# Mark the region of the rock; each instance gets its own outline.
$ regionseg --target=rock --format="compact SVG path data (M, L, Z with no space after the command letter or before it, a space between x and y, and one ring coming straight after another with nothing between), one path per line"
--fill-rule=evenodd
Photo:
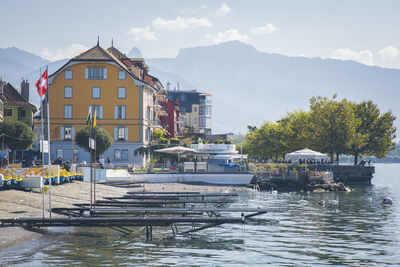
M393 205L391 204L393 204L393 200L389 197L385 197L383 200L383 204Z

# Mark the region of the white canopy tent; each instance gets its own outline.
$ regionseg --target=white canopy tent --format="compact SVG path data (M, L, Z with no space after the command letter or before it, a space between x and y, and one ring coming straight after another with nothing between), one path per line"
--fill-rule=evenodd
M304 148L304 149L289 153L290 154L286 154L285 158L288 159L294 160L303 159L317 159L315 160L322 159L328 159L328 157L326 154L322 153L306 148Z

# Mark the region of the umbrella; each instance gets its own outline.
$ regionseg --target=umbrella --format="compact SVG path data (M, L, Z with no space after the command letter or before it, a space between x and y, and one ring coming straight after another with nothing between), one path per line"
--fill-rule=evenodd
M175 147L171 147L155 150L153 151L155 152L171 154L178 154L193 153L196 151L193 149L181 146L173 146Z
M285 156L286 159L300 159L298 158L307 159L326 159L328 158L326 154L321 153L307 148L300 150L290 153Z

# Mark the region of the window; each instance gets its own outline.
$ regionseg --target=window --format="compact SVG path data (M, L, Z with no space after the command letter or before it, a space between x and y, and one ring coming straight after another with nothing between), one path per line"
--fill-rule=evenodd
M118 128L118 140L125 140L125 128Z
M123 160L125 161L128 160L128 149L114 149L114 160L118 161Z
M207 105L206 108L206 114L207 116L211 116L211 105Z
M181 94L180 96L180 100L181 102L185 102L186 100L186 95L185 94Z
M186 114L186 109L187 108L183 107L181 109L181 114L184 115Z
M4 115L7 116L12 116L12 109L4 109Z
M19 109L19 117L23 118L26 117L26 110L24 109Z
M72 127L65 127L64 130L64 140L72 140Z
M92 98L100 98L101 96L100 87L92 87Z
M197 106L194 106L193 111L196 112L197 112Z
M64 72L64 76L65 80L72 80L73 78L73 71L71 70L65 70Z
M118 105L120 106L115 106L114 109L114 118L117 119L125 119L126 117L126 106L124 105Z
M63 151L64 153L63 149L56 149L56 157L59 158L63 158L64 156L64 155Z
M193 120L194 124L197 124L197 118L194 118L194 122Z
M103 106L99 105L92 105L92 113L94 117L94 112L96 109L96 118L99 119L103 119Z
M72 87L64 87L64 98L72 98Z
M118 98L123 99L127 98L126 97L126 88L124 87L119 87L118 90Z
M125 71L121 70L119 71L118 72L118 79L121 80L125 80L126 79L126 75Z
M88 67L86 70L85 77L86 79L93 80L100 80L107 79L107 69L103 67Z
M64 118L67 119L72 119L72 105L64 105Z

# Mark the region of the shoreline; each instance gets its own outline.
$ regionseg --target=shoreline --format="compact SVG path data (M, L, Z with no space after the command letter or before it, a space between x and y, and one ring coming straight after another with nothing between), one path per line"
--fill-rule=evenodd
M150 183L140 184L140 187L126 188L116 187L98 183L96 186L96 198L100 199L104 197L119 197L124 195L129 191L141 192L139 191L150 192L154 191L177 192L194 191L205 192L245 191L250 189L246 187L238 186L214 185L198 185L175 183ZM0 218L42 217L42 195L36 191L27 191L11 189L0 191ZM52 208L71 207L78 203L90 203L90 183L75 181L73 182L51 187ZM0 243L0 252L5 251L29 242L44 235L40 233L34 232L17 226L11 227L0 228L0 236L2 237ZM49 194L45 194L45 217L49 218ZM52 218L65 217L58 214L52 213Z

